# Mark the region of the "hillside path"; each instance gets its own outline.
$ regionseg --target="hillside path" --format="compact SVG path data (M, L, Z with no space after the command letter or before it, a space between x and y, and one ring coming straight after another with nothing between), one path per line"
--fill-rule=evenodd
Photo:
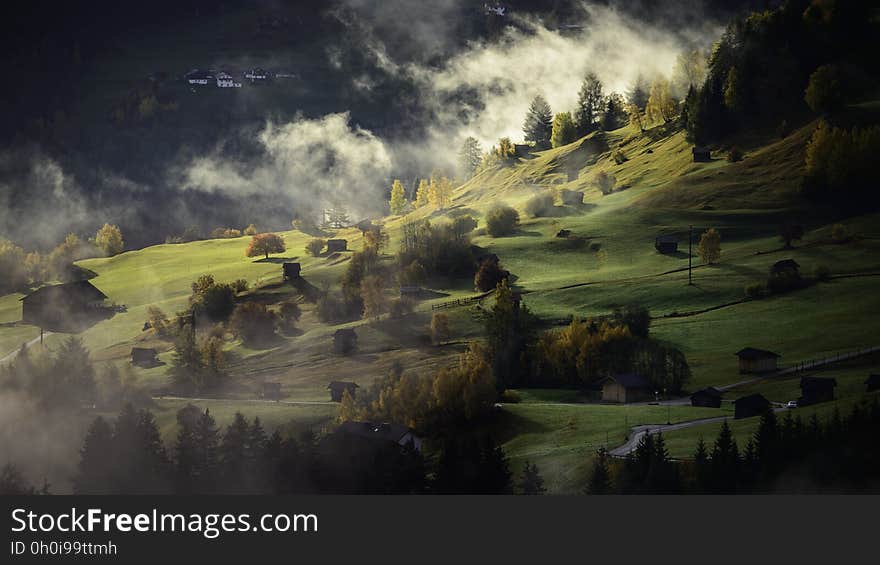
M0 365L1 365L15 358L18 354L21 348L17 348L0 359ZM28 349L41 341L41 337L38 336L22 344L26 349ZM44 332L43 337L44 338L52 334L50 332Z
M241 403L259 403L298 406L296 405L317 406L322 406L339 405L339 403L330 401L309 401L303 400L299 401L291 400L276 400L259 398L255 399L227 398L206 398L190 397L168 396L153 396L152 400L169 400L195 402L206 401L221 401Z

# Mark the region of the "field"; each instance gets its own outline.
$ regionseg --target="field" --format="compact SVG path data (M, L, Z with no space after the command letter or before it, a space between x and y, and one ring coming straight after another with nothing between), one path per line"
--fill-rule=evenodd
M542 152L517 164L483 172L457 189L449 212L426 207L406 216L442 221L451 213L471 213L480 222L472 242L500 257L533 313L550 322L605 314L618 305L637 302L647 306L653 315L652 334L684 350L694 374L690 389L741 381L733 353L749 345L780 352L782 366L877 344L876 312L880 309L876 275L880 273L880 224L876 215L836 219L808 209L796 193L809 126L783 139L748 147L743 162L693 163L683 133L656 130L636 137L627 129L592 135L568 146ZM436 294L403 320L358 321L344 325L359 328L359 353L342 358L330 353L331 334L340 327L319 323L312 304L304 300L299 335L284 338L266 350L252 350L231 339L227 341L233 378L224 399L196 401L226 423L236 410L262 419L267 428L327 430L335 416L335 407L327 402L326 384L332 380L353 380L364 386L399 362L409 371L427 372L439 365L453 363L466 342L481 335L475 306L449 309L454 336L443 348L428 345L425 336L432 304L475 295L470 281L438 279L427 285ZM311 236L295 230L281 233L288 250L267 260L244 257L249 238L162 245L79 263L98 275L91 282L127 310L81 334L97 362L125 364L132 345L148 343L161 349L160 360L170 361L170 346L142 330L148 305L157 305L170 315L185 308L193 279L210 272L220 283L245 278L253 289L246 297L271 304L298 297L292 287L281 284L281 262L301 261L305 280L317 289L336 289L351 252L319 257L306 256L303 248ZM597 448L620 445L632 425L685 421L719 414L719 410L674 406L617 406L581 403L574 393L562 391L520 391L524 402L501 407L497 431L516 471L527 461L537 463L551 492L578 492ZM831 270L833 278L781 296L746 301L743 288L764 279L774 261L794 258L809 279L820 265ZM13 323L20 318L19 295L0 297L0 357L39 333L35 328ZM693 285L688 285L687 235L692 225L695 237L714 226L723 236L720 263L706 266L694 256ZM545 217L529 218L523 211L528 198L562 188L584 191L582 206L558 206ZM493 239L484 232L485 212L502 202L519 208L523 221L514 236ZM841 404L861 397L857 384L877 363L868 361L837 371ZM712 438L718 429L715 425L670 432L668 440L673 456L688 457L698 437ZM779 403L797 397L797 380L758 383L729 393L727 397L758 390ZM156 413L165 437L173 437L174 413L185 400L157 399ZM167 382L166 367L135 371L139 382L160 397ZM793 249L784 249L777 234L781 224L795 218L807 231ZM288 405L259 400L260 383L269 380L282 383ZM400 241L402 217L383 219L390 240L384 261L391 261ZM603 197L591 182L600 169L615 175L618 190ZM655 236L677 234L679 252L662 256L652 247ZM742 446L757 423L752 419L732 424ZM352 228L334 234L347 239L351 251L363 246L360 232ZM831 225L840 223L852 237L840 243L831 239ZM628 160L618 165L611 159L612 148L621 148ZM574 240L553 237L562 228L572 231ZM49 348L62 336L50 336Z

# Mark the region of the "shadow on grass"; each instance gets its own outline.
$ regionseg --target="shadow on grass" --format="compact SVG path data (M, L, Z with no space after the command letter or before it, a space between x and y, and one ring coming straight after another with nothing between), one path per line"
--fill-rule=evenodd
M265 258L265 257L252 261L255 263L263 263L282 264L286 262L295 262L300 258L297 256L292 257L273 257Z
M547 426L541 423L503 409L497 409L494 415L492 425L493 435L497 443L505 443L518 435L525 434L536 434L545 433L551 430Z

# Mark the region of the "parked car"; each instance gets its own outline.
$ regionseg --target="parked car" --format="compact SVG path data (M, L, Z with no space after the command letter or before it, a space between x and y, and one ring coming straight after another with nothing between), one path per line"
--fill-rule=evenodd
M796 400L791 400L786 404L786 408L791 409L797 408L798 405Z

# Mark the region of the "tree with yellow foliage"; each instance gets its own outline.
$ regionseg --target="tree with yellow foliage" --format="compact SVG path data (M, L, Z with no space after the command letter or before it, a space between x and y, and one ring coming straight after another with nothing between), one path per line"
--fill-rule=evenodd
M452 181L446 177L435 172L431 176L428 192L428 199L430 203L440 209L446 208L450 204L452 196Z
M389 204L391 213L395 215L400 215L404 213L406 209L407 203L404 186L399 179L395 179L392 184Z
M649 120L653 122L661 121L668 124L675 116L676 105L675 100L671 97L669 82L663 78L659 78L652 83L649 97L646 109L646 113Z
M429 182L425 179L420 179L416 193L416 197L414 203L413 202L415 208L420 208L428 204L429 200Z
M124 248L124 242L121 231L117 226L106 223L96 232L95 244L107 257L116 255L122 252Z
M703 262L710 265L715 263L720 259L721 255L720 233L713 227L703 233L699 242L698 251Z

